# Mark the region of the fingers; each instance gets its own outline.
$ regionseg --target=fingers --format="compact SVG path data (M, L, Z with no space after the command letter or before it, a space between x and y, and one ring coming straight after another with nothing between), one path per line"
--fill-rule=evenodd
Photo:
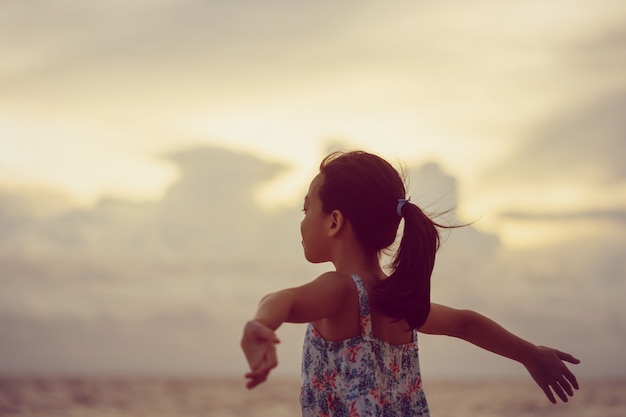
M556 404L557 401L554 395L555 393L562 402L568 402L568 397L572 397L574 394L573 388L569 381L565 377L561 377L561 378L551 383L541 386L542 389L547 397L551 403ZM578 389L577 384L574 388Z
M557 402L549 386L542 386L541 388L550 402L554 404Z
M272 345L266 345L254 352L248 360L251 372L265 372L277 367L278 363L276 351L275 347Z
M259 374L257 373L248 373L244 376L249 380L246 384L247 389L252 389L266 380L269 372Z
M558 382L561 387L567 394L570 397L574 395L572 387L568 381L564 378L563 378L558 381Z
M277 362L275 352L271 352L274 354L266 358L264 362L260 367L249 372L245 374L245 378L249 380L246 385L247 389L252 389L266 380L271 370L277 366Z
M572 355L568 353L559 351L558 350L556 351L559 358L560 359L564 361L566 361L570 363L576 364L580 363L580 360L576 358Z
M542 386L541 388L548 399L551 403L556 404L557 400L554 394L560 399L564 402L568 402L568 398L561 387L558 383L554 383L554 384Z
M575 376L564 363L563 365L562 363L563 371L562 377L558 381L561 387L563 387L569 396L573 396L573 392L572 387L575 389L579 389L579 385ZM579 359L568 353L556 350L557 354L560 360L575 364L581 363Z
M566 368L566 369L564 372L564 376L567 380L572 385L574 389L578 390L579 388L579 386L577 380L575 376L570 370Z
M244 333L241 341L241 345L249 365L251 371L245 377L250 379L247 384L248 388L252 388L266 380L270 370L276 367L278 363L275 345L280 341L272 330L259 322L252 320L247 322L244 328Z
M539 369L536 369L532 372L538 372L534 377L538 377L536 381L544 392L549 401L556 404L557 398L564 402L568 402L568 397L574 396L574 389L579 389L579 385L575 376L566 365L565 362L576 364L580 363L579 359L568 353L551 348L543 347L539 347L545 352L549 354L545 356L545 361L541 364Z
M552 392L557 395L559 399L564 402L568 402L568 397L572 397L574 394L574 388L578 389L577 384L572 384L565 375L563 375L556 377L551 381L547 382L541 387L548 398L553 404L557 402Z
M563 389L559 383L553 383L552 385L552 389L561 400L561 401L566 402L568 401L568 398Z
M248 343L244 342L242 346L246 355L251 370L244 375L247 380L246 387L252 389L266 380L270 372L273 368L277 367L278 363L276 348L276 343L266 341L262 335L260 338L255 338L255 340ZM255 336L258 335L260 328L255 328ZM274 334L271 331L265 335Z

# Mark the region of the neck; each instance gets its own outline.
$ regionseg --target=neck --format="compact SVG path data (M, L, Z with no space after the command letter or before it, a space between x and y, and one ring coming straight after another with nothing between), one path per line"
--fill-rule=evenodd
M335 251L332 261L337 271L344 274L350 275L354 274L358 275L364 279L376 278L377 279L383 279L386 277L380 265L378 257L376 253L368 255L358 244L350 244L348 245L343 245Z

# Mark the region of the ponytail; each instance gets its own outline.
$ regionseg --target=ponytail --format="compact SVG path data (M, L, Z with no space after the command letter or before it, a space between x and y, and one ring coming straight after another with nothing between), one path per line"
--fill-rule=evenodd
M433 221L416 205L410 203L402 205L401 210L404 221L404 229L399 247L390 265L393 272L387 279L381 281L375 288L373 302L382 313L396 320L406 320L412 329L421 327L427 319L430 309L430 280L435 260L435 255L440 243L440 239L437 227L441 227Z

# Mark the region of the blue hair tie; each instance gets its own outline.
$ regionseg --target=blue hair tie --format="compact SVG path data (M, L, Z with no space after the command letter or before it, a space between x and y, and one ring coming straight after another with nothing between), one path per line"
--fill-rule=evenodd
M397 208L396 210L398 215L401 217L403 217L402 211L401 211L403 206L410 201L411 198L410 195L408 199L398 199Z

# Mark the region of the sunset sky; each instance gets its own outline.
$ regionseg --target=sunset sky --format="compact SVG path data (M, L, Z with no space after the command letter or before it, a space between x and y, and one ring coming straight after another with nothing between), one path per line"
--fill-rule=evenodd
M301 253L298 231L301 199L321 159L329 150L362 148L382 155L396 166L408 166L413 199L434 211L456 207L456 220L477 222L452 234L444 245L434 278L433 299L484 312L537 343L553 344L586 357L580 369L588 375L626 374L613 366L626 349L626 6L622 0L491 1L241 1L8 1L0 2L0 334L0 372L232 372L244 369L237 342L242 324L265 292L304 282L330 266L308 266ZM463 345L424 339L424 350L433 352L431 372L440 375L493 374L504 364ZM287 328L284 371L295 372L302 328ZM477 357L463 372L458 357ZM110 356L98 348L116 339ZM146 353L156 337L162 346Z

